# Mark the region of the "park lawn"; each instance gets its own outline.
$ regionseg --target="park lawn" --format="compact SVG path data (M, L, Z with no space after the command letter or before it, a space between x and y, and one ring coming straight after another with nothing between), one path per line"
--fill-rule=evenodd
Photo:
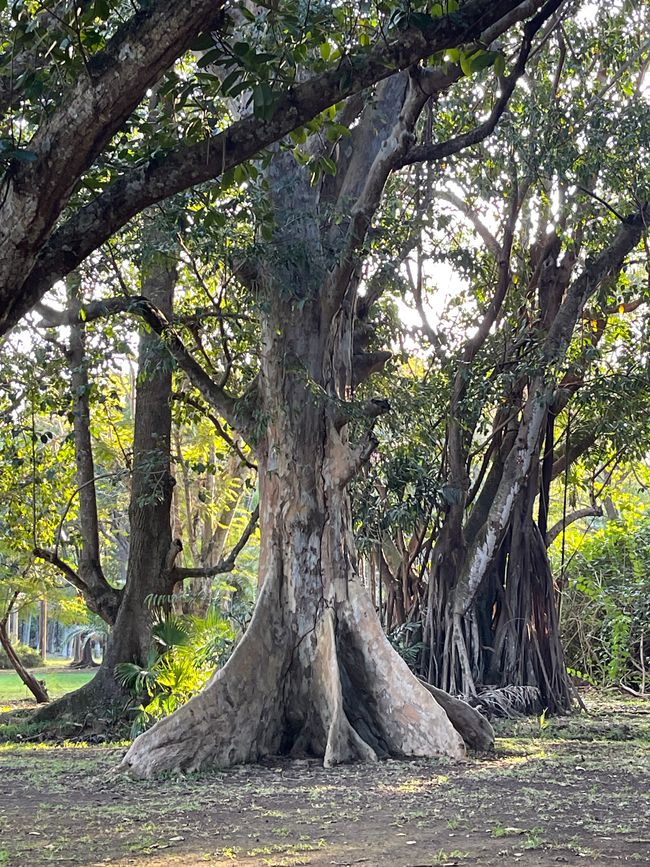
M31 672L40 680L45 680L50 698L55 699L66 693L79 688L89 681L94 675L95 671L75 671L49 667L32 669ZM13 701L32 698L31 694L14 671L0 670L0 705L4 701Z

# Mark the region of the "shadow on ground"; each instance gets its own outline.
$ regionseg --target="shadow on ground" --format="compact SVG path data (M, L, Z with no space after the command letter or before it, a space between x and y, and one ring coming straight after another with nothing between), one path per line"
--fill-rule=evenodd
M463 761L391 761L326 770L311 761L280 761L197 776L146 783L108 777L125 748L68 744L6 742L0 745L0 866L31 867L50 864L161 867L176 865L312 865L422 867L433 865L608 865L627 862L650 865L650 703L592 697L587 699L593 714L547 721L529 720L500 724L496 753Z

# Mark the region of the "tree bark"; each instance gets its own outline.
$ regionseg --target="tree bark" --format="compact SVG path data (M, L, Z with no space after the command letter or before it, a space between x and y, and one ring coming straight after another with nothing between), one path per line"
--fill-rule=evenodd
M48 622L48 602L46 597L40 600L39 623L39 633L38 648L44 663L46 662L47 656Z
M98 667L92 655L92 635L84 637L77 636L78 640L76 643L74 657L70 667L75 669L94 668Z
M121 766L133 775L147 777L169 769L191 770L255 760L270 754L319 756L327 766L354 760L373 760L382 756L464 755L464 742L441 707L415 677L387 641L372 604L358 578L347 485L376 446L369 419L366 433L354 445L348 441L345 407L354 382L353 343L357 276L345 277L346 260L339 253L330 259L323 241L318 205L318 190L285 150L275 155L267 174L275 216L274 248L293 254L269 257L258 282L261 333L258 418L263 420L257 451L260 486L260 576L263 582L252 622L231 658L199 696L134 741ZM382 119L385 100L401 102L407 90L407 79L381 87L368 122ZM389 148L376 141L366 155L384 180L390 147L399 147L400 137L391 135ZM363 237L366 216L355 223L356 204L348 230L335 224L341 247L349 253L350 237ZM369 199L368 185L377 180L357 168L362 198Z
M103 713L110 708L122 710L129 698L114 677L115 666L121 662L145 663L151 644L152 617L145 601L149 595L171 593L173 582L171 578L175 558L180 549L180 542L172 540L170 520L173 480L170 473L171 399L172 362L159 337L151 331L142 331L140 340L131 490L129 511L130 539L126 586L122 592L114 624L102 662L93 680L80 689L63 697L39 714L39 719L49 719L64 714L79 716L89 711ZM143 294L166 315L171 315L173 294L176 277L176 262L161 254L155 254L143 267Z
M264 120L252 113L218 134L197 142L168 149L163 160L158 153L142 165L127 171L91 202L77 209L53 232L54 226L65 209L74 186L147 91L204 27L214 26L220 3L197 0L180 5L170 0L159 0L148 12L139 14L113 37L105 51L90 59L94 79L81 79L31 141L37 160L17 167L11 179L5 206L7 231L0 233L0 336L13 326L57 280L66 276L133 217L150 206L188 188L213 179L249 159L344 98L359 93L392 75L394 71L410 68L439 51L462 44L489 43L515 23L532 16L543 0L468 0L461 15L448 15L425 27L406 27L387 40L382 33L375 46L348 53L345 62L294 85L278 96L272 118ZM556 9L562 0L550 0L531 22L533 34ZM452 73L446 71L447 84L463 75L458 64ZM432 158L418 154L415 159Z
M260 570L265 579L252 622L232 657L201 694L134 741L121 766L135 776L147 777L169 769L192 770L256 760L270 754L322 756L326 767L353 760L371 760L381 756L464 755L463 742L442 709L388 644L369 599L358 581L346 484L353 454L343 431L335 429L331 403L323 393L342 386L338 376L349 376L350 317L342 311L334 323L321 315L319 305L299 309L296 298L278 296L277 290L267 294L272 311L262 321L261 413L266 420L266 433L259 453L261 518Z

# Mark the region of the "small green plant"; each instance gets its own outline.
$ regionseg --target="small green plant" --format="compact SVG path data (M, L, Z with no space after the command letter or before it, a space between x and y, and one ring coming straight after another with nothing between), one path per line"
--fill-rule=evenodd
M544 708L538 718L538 724L540 733L544 732L549 726L549 723L546 715L547 711L547 708Z
M115 671L119 683L126 688L139 703L132 725L131 734L135 737L159 719L169 715L186 702L203 687L214 670L230 652L234 641L234 630L227 620L213 608L205 618L169 614L169 601L160 597L151 597L150 604L157 619L152 631L153 643L145 664L123 663L117 665Z
M533 828L528 833L523 848L529 850L541 848L543 841L541 834L541 829L537 828Z
M469 853L459 850L453 850L447 851L441 849L432 856L432 864L446 864L450 862L452 863L469 857Z
M514 827L505 827L497 823L491 832L491 837L495 838L499 838L511 836L518 836L524 833L522 829Z

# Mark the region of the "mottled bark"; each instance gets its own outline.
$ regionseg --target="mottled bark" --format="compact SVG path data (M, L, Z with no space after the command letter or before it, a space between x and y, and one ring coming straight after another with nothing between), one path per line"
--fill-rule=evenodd
M337 430L332 420L333 396L349 379L351 319L341 310L335 322L322 317L319 305L300 307L297 298L278 299L276 293L272 313L263 320L261 391L266 430L260 453L261 550L260 570L265 579L252 623L234 654L201 694L135 741L124 760L122 768L139 777L171 769L191 770L255 760L273 753L320 756L328 767L341 762L385 756L430 755L441 752L456 756L464 754L463 742L442 710L388 644L372 606L358 582L346 485L351 449L342 430Z

